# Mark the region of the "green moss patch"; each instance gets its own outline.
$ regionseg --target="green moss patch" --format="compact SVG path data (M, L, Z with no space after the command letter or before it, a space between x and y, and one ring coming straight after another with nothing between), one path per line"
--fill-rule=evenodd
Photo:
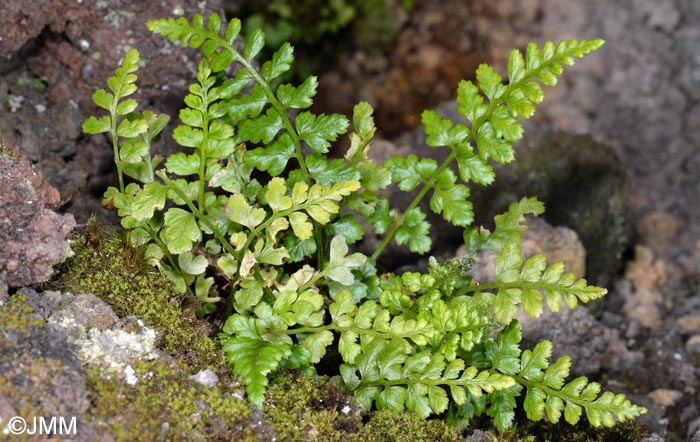
M8 302L0 306L0 328L24 333L26 338L30 332L30 327L43 327L47 324L38 317L32 315L32 308L26 303L27 297L21 294L17 294Z
M194 306L183 305L171 283L146 262L140 249L131 245L117 234L108 239L103 236L102 228L92 220L85 235L77 237L72 247L76 254L63 264L59 284L61 289L77 293L92 293L107 302L119 316L133 315L159 331L159 346L167 353L180 356L194 368L221 367L225 365L220 348L214 340L210 338L211 328L207 323L196 319Z
M351 434L356 432L362 423L357 406L349 397L346 391L337 386L325 377L308 377L298 372L282 372L273 379L269 388L264 410L265 421L275 428L279 441L349 441Z
M87 382L93 404L92 419L108 434L113 435L116 442L141 441L145 442L166 440L187 442L196 441L260 441L255 432L269 432L258 424L259 419L251 407L238 391L220 384L211 389L189 380L189 369L181 363L145 362L134 366L137 382L133 386L117 379L103 379L96 369L87 374Z

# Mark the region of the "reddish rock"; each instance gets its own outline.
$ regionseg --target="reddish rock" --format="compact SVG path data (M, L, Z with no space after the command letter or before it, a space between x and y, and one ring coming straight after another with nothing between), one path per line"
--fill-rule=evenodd
M72 215L61 215L50 210L61 204L58 192L46 182L41 172L18 151L0 142L0 221L0 286L8 285L17 287L45 281L52 275L52 266L62 261L73 253L65 238L76 224Z
M77 2L62 0L44 1L52 5L43 21L50 26L50 32L42 31L38 55L31 58L28 63L33 73L47 81L50 99L57 101L71 99L76 100L84 111L90 112L94 110L90 97L96 87L103 87L107 77L112 74L119 61L130 48L135 47L141 51L145 66L139 73L139 86L143 98L142 102L163 100L163 96L172 93L179 95L193 77L199 54L193 50L176 50L166 38L153 36L146 26L147 21L155 19L182 16L190 19L196 12L208 16L213 10L221 14L221 2L216 0L207 1L185 0L177 6L169 3L128 0L118 2ZM0 6L0 17L4 16L3 9L8 6Z
M0 1L0 122L0 136L23 151L33 163L37 163L49 181L72 206L68 209L84 222L91 214L101 213L99 200L106 187L116 182L111 146L104 137L81 138L80 124L88 114L105 114L92 103L91 96L96 89L105 87L107 78L112 75L120 60L129 49L137 48L142 56L138 77L139 92L135 96L141 108L176 116L188 86L192 82L199 57L199 50L177 47L166 38L154 35L145 27L148 20L181 16L191 19L197 12L207 17L213 10L222 14L221 0L185 0L176 3L133 0L110 1L38 0L29 2Z
M38 36L46 26L56 32L61 32L65 27L64 13L66 12L68 0L37 0L30 2L22 2L8 1L0 3L0 27L3 31L0 41L0 54L8 54L19 49L30 39Z

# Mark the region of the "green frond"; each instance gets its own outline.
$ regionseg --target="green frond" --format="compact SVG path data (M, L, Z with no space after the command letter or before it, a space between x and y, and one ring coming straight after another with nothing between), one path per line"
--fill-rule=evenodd
M645 408L634 405L622 395L606 391L601 394L601 386L594 382L589 383L586 377L579 377L564 385L564 379L568 377L571 361L568 356L563 356L551 365L549 361L552 351L552 344L548 341L541 341L532 351L526 350L522 355L522 369L515 379L527 389L524 405L528 418L535 421L544 419L545 413L550 422L557 423L560 419L563 411L565 420L570 424L574 425L578 423L584 410L590 424L595 427L604 426L610 427L619 422L639 416L647 411Z
M370 409L374 402L378 407L395 411L412 410L424 418L434 413L438 414L444 412L452 401L462 405L466 400L468 394L475 397L512 387L515 383L512 377L487 371L480 371L473 367L466 367L463 360L455 359L448 363L441 354L432 355L428 352L412 353L405 341L400 339L385 340L380 338L376 338L363 347L354 360L354 364L342 364L341 369L341 377L345 385L353 391L365 409Z
M547 307L556 313L561 307L562 300L572 309L580 302L587 302L601 297L608 293L606 289L588 285L585 279L576 279L572 273L564 273L563 263L556 263L547 267L544 255L536 255L525 261L522 257L522 251L517 243L509 242L503 248L496 260L496 281L470 287L467 291L479 294L489 294L493 306L495 317L501 324L507 324L515 317L521 305L526 313L532 317L538 317L543 311L545 294Z

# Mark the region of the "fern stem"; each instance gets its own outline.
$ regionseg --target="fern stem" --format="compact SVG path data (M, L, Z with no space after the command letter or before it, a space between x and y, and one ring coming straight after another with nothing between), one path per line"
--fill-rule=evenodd
M383 339L404 338L410 338L418 334L423 334L422 332L414 330L408 331L405 333L385 333L369 329L363 329L351 327L343 327L332 323L328 325L317 327L313 327L311 326L285 330L275 332L290 335L294 335L306 333L317 333L325 331L346 332L353 332L359 335L365 335ZM433 328L425 331L427 333L433 331Z
M236 251L233 247L219 231L204 215L193 203L187 196L187 195L175 186L172 181L167 176L163 170L156 173L164 181L168 188L172 190L182 199L183 199L188 207L196 217L210 229L219 242L227 252L234 256L240 263L242 255Z
M295 156L297 160L304 179L307 184L311 184L310 177L301 146L300 139L291 122L287 114L287 110L277 98L269 84L259 73L252 64L247 61L234 47L224 40L220 38L219 34L207 33L208 37L216 40L233 55L233 59L244 67L253 78L255 82L262 87L270 103L277 111L282 119L284 127L292 139L295 147Z
M255 82L262 87L271 105L275 108L282 119L283 124L287 132L291 138L295 149L295 156L304 180L308 185L312 184L310 175L305 160L299 137L295 129L290 120L285 107L278 99L269 84L258 72L253 65L246 60L235 48L216 34L211 34L215 36L219 43L232 53L234 60L242 64L243 66L253 78ZM318 267L322 269L325 264L325 257L323 247L323 235L317 222L313 220L314 228L314 236L317 246L316 254Z
M554 389L555 388L550 387L544 383L529 381L522 376L522 374L519 374L515 377L515 381L529 389L534 388L542 390L549 396L559 397L559 398L577 405L586 410L587 414L590 407L605 411L607 407L598 405L595 401L588 401L575 396L565 394L563 391Z
M110 135L112 139L113 148L114 154L114 161L117 169L119 184L120 193L123 194L125 189L123 175L121 165L121 160L119 150L118 138L117 131L117 121L116 108L119 100L115 97L110 108L110 112L111 116L110 121Z
M436 379L416 378L402 378L394 380L382 379L371 381L361 381L357 388L382 385L381 386L405 385L422 384L436 386L458 386L467 387L471 384L480 388L485 383L479 379L448 379L440 378ZM506 378L512 379L512 377L503 375Z
M203 136L201 145L199 149L199 169L198 173L199 177L198 198L198 207L202 214L206 211L205 203L205 181L206 159L207 157L206 152L208 144L209 130L209 120L207 112L202 112L203 119L202 130ZM207 94L208 90L202 87L203 105L205 107L209 106Z
M451 148L451 153L447 158L433 174L429 180L425 181L421 190L416 196L409 206L398 219L394 220L388 234L385 237L380 245L374 253L371 258L375 262L394 237L396 233L404 222L406 213L417 206L425 195L427 191L434 187L437 178L442 171L450 165L457 155L457 150L456 146L446 146ZM559 62L559 59L553 58L549 64L545 64L539 68L527 71L523 78L515 82L509 83L502 94L491 101L483 115L474 121L467 136L464 141L470 143L475 139L476 135L483 123L489 119L497 106L506 100L508 96L524 84L534 78L542 71L549 68L552 63Z
M509 283L497 283L497 282L468 287L461 290L456 294L457 296L472 292L477 293L490 290L504 290L516 288L527 289L535 289L550 290L575 295L582 292L590 292L592 296L598 297L604 295L608 291L597 287L591 286L584 288L579 288L565 287L560 284L533 282L516 281Z
M454 149L450 154L436 170L434 174L423 185L423 186L419 192L399 218L394 220L388 233L387 233L379 247L374 252L370 259L375 262L394 237L398 230L403 224L405 220L405 214L418 206L428 191L434 187L437 178L442 171L447 168L456 157L456 152Z
M153 229L150 225L146 224L144 228L149 235L160 248L163 252L171 267L181 273L179 266L172 255L168 250L166 244L161 240ZM188 295L194 297L194 294L190 286L186 284L185 287Z

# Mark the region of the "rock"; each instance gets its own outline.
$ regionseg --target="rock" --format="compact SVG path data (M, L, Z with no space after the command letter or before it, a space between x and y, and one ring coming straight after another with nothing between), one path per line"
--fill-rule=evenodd
M628 264L624 278L617 283L616 288L622 295L624 299L623 309L628 318L639 322L646 327L653 329L659 328L662 323L661 304L664 298L660 288L667 281L667 274L664 262L658 259L648 247L638 246L635 250L635 260Z
M696 353L700 354L700 334L696 334L692 336L691 336L686 343L686 348L689 353Z
M689 442L700 442L700 418L697 418L690 423L688 427L688 431L687 440Z
M0 331L0 418L18 416L28 419L34 416L63 416L68 421L71 417L75 417L79 441L107 441L100 434L96 424L83 415L90 409L90 402L83 374L82 363L75 355L64 328L56 325L47 324L44 319L48 311L41 313L27 313L26 305L47 304L40 299L43 295L29 289L21 289L5 307L0 306L0 323L3 327ZM59 301L58 296L54 293L47 296L53 301Z
M0 277L0 304L3 302L7 301L9 299L9 295L8 291L9 289L6 278L6 272L3 272Z
M536 254L544 254L549 265L558 262L563 262L567 270L575 274L578 279L585 276L585 262L586 252L577 235L574 231L565 227L554 227L550 225L543 219L534 217L527 217L526 221L528 228L524 233L521 245L523 256L526 259ZM495 280L495 267L496 255L485 252L479 252L470 273L477 281L483 282ZM461 246L456 253L457 256L463 256L467 253L466 246Z
M656 254L660 254L665 253L670 244L677 238L680 227L678 219L673 215L667 212L659 211L652 211L639 220L636 230L639 237L639 242L650 247Z
M564 355L570 356L572 360L572 373L576 375L592 375L596 373L603 367L610 367L618 365L628 351L617 330L607 327L599 322L584 307L577 307L571 310L564 304L559 312L553 313L547 310L539 318L533 319L521 313L517 318L523 325L523 348L532 348L539 342L546 339L552 342L553 346L552 362Z
M70 209L82 223L93 213L105 215L100 206L101 196L107 186L116 182L111 144L103 137L81 137L81 124L84 117L98 111L91 99L94 90L104 86L121 58L132 47L140 49L143 65L138 74L138 91L134 98L144 107L176 117L189 83L193 81L199 54L198 50L178 47L164 37L154 37L144 24L151 19L184 16L190 19L197 12L207 17L213 10L222 14L221 0L185 0L174 4L166 2L145 2L130 0L120 2L96 1L39 0L35 2L0 2L0 29L5 30L0 41L0 59L20 59L20 63L10 63L0 78L0 133L41 167L48 179L59 191L63 199L71 202Z
M191 379L197 383L205 386L209 388L213 388L217 384L219 380L217 375L214 371L210 369L206 369L199 372L189 377Z
M71 99L54 102L47 96L45 83L34 78L25 66L0 78L0 103L14 97L17 106L5 108L0 123L0 132L8 143L20 149L29 160L38 165L51 184L58 189L63 199L78 191L84 183L89 171L80 169L75 162L77 152L76 141L82 133L81 124L83 116L76 101Z
M251 410L252 406L243 399L244 391L223 371L226 381L206 389L194 382L210 383L217 375L210 370L202 370L192 379L188 379L193 369L179 360L167 356L149 363L150 352L138 351L138 344L153 340L141 325L136 332L125 331L124 318L115 321L116 316L109 306L91 294L74 295L55 291L39 293L30 289L21 289L4 303L0 302L0 430L12 415L30 419L35 416L75 418L77 430L70 439L76 442L112 442L119 440L241 440L245 437L263 441L274 441L274 430L265 422L261 412Z
M0 143L0 221L0 244L4 244L0 252L0 286L18 287L46 281L53 274L52 266L61 262L73 253L66 238L75 224L72 214L61 215L50 210L61 204L58 192L47 183L40 171L15 149Z
M678 401L682 399L683 393L676 390L660 388L653 391L649 393L649 396L653 402L659 405L669 407L675 405Z
M27 305L31 307L33 314L46 322L46 327L60 333L67 343L64 347L77 357L81 363L100 367L112 372L124 370L133 360L151 360L160 356L155 347L156 335L155 331L147 328L139 321L138 327L134 327L128 321L120 320L109 305L94 295L90 294L75 295L53 291L47 291L40 294L24 290L28 297Z
M222 2L215 0L205 1L185 0L176 6L166 3L129 0L116 4L109 2L77 2L65 0L41 0L28 4L5 2L0 6L0 28L15 31L13 35L0 41L0 56L16 51L32 38L40 37L34 45L35 53L28 61L32 71L47 82L49 97L57 102L72 98L80 104L82 109L94 109L90 97L96 85L102 85L113 71L121 57L132 47L138 47L148 66L139 72L139 83L142 90L162 97L169 87L175 92L184 90L185 83L196 70L195 51L177 50L164 38L154 38L145 25L148 20L181 16L191 19L196 12L206 16L213 11L222 13ZM41 34L46 27L52 31ZM26 26L17 26L18 21Z
M145 327L141 323L141 329L135 332L113 327L113 320L116 316L108 305L93 295L81 295L72 299L70 304L63 309L56 311L48 318L49 324L55 324L65 329L69 341L75 348L76 356L84 363L104 368L107 372L115 372L124 370L132 360L152 360L158 358L160 354L156 348L156 331ZM85 315L93 316L93 319L85 320Z
M62 296L67 300L64 303L65 307L53 312L49 318L50 322L59 323L70 323L86 329L97 329L103 331L113 328L119 319L111 307L95 295L89 294L72 295L68 294ZM54 292L47 292L50 294Z
M54 1L50 0L38 0L33 2L3 2L0 6L0 27L3 31L2 39L0 39L0 55L4 55L18 50L29 40L38 36L46 26L54 31L66 26L62 23L63 15L62 13L69 2L65 0Z
M700 314L688 314L684 315L677 319L677 322L681 329L683 333L696 333L696 334L700 332Z

